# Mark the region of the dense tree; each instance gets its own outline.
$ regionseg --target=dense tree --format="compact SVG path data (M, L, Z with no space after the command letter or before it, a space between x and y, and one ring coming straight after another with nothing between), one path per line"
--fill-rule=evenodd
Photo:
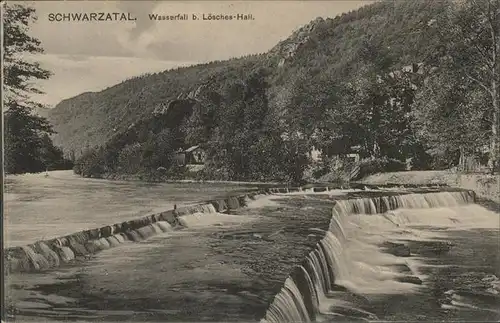
M129 145L125 146L120 152L118 160L117 171L124 174L134 174L139 172L142 166L141 164L142 150L140 143L136 143Z
M351 146L361 146L360 152L363 157L379 158L386 157L403 160L414 155L413 147L418 144L411 127L411 107L415 96L416 84L422 79L410 71L395 69L394 60L388 51L375 39L367 39L359 54L360 60L365 66L359 70L350 81L338 87L338 91L336 103L329 106L325 113L322 126L321 143L330 154L340 154L348 152Z
M214 163L220 166L224 165L232 170L232 175L244 179L249 179L260 176L253 172L257 157L260 158L262 151L258 144L261 138L266 137L265 128L263 127L264 121L268 111L267 90L268 86L265 79L265 70L256 70L249 75L246 79L227 84L224 90L224 103L217 115L217 126L216 134L210 143L210 158L214 159Z
M500 123L500 0L465 0L450 2L444 15L441 15L435 25L441 32L442 42L445 46L448 67L456 72L453 81L470 91L475 101L480 100L487 109L483 116L481 111L477 113L473 111L465 112L469 115L475 115L487 121L489 128L486 132L489 140L489 167L494 170L499 159ZM457 109L462 110L464 105L456 105ZM471 108L475 109L478 105L472 103ZM453 127L452 123L447 123L448 127Z
M65 159L62 149L54 146L48 134L43 134L41 137L41 146L38 158L40 158L42 165L44 165L46 169L54 170L65 169L71 169L73 166L73 162L69 159Z
M16 4L4 4L4 34L4 57L4 85L5 155L5 172L10 173L37 172L50 167L60 166L63 161L63 157L59 150L54 147L48 135L54 133L51 126L46 119L35 114L35 109L43 106L30 99L30 95L42 92L31 84L32 79L47 79L51 73L40 67L39 63L30 62L25 58L25 54L43 53L39 40L28 35L29 26L36 18L34 9Z
M193 112L186 122L184 131L186 138L186 145L192 146L207 142L213 129L217 124L215 117L217 108L222 104L222 98L220 94L214 91L209 91L208 93L204 93L199 97L197 99L199 104L194 105Z
M485 98L481 90L475 82L466 79L462 80L458 75L459 72L443 62L442 67L427 78L426 83L419 92L415 101L413 113L415 117L414 126L420 138L424 139L428 146L430 154L439 158L448 164L457 156L476 155L489 141L487 115L488 117L488 105L483 103Z

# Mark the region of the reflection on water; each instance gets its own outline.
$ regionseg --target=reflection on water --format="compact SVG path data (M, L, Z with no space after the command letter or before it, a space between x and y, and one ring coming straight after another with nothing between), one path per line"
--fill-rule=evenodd
M42 174L29 174L17 176L11 176L6 179L5 210L5 219L4 224L6 232L5 246L12 246L30 243L37 240L44 239L123 221L142 215L172 209L174 204L181 205L205 200L226 194L232 191L251 189L251 186L223 184L204 184L200 183L178 184L113 181L81 178L70 171L54 171L47 177Z

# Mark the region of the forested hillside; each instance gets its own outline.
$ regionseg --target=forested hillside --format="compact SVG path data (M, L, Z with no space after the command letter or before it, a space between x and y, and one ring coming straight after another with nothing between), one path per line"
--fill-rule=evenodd
M481 62L474 62L473 52L464 56L463 43L471 39L459 24L480 21L483 11L473 11L473 2L458 6L452 2L427 0L423 1L385 1L330 19L317 19L296 31L286 40L276 45L269 53L173 70L131 79L98 93L86 93L60 103L49 115L59 134L56 140L67 151L84 152L76 171L86 176L123 173L154 173L159 167L169 169L172 165L172 155L175 150L202 143L209 152L209 161L203 175L208 178L259 180L275 179L293 181L299 180L310 162L307 155L313 145L321 149L329 156L348 152L350 147L359 145L361 156L389 160L395 165L411 158L415 167L448 167L460 153L475 153L482 147L493 142L495 109L490 108L495 101L487 80L476 77L466 78L472 71L481 70ZM457 138L460 121L470 120L470 136ZM485 23L472 29L478 35L488 34ZM481 42L473 45L491 49L487 38L475 37ZM444 131L452 143L443 142L440 131ZM493 8L492 19L499 19ZM472 69L463 71L463 63ZM496 66L491 72L498 78Z
M218 62L166 71L161 73L149 74L127 80L121 83L97 93L87 92L61 102L50 112L49 119L54 124L58 134L54 139L55 143L63 147L65 151L74 150L76 155L80 154L83 149L104 144L117 132L125 130L132 124L140 119L149 117L156 108L168 105L170 101L187 94L214 75L224 75L233 70L240 70L245 71L254 64L255 58L249 57L245 59L236 59L228 62Z
M395 47L391 50L405 64L421 57L422 42L428 43L430 38L422 39L408 34L427 24L438 8L429 5L432 1L419 1L415 3L383 3L370 6L334 19L319 19L295 32L288 40L278 45L268 54L217 62L146 75L128 80L98 93L85 93L61 102L50 112L50 119L58 133L55 140L66 149L75 149L77 154L87 146L103 145L117 130L126 129L129 125L142 117L147 117L159 105L165 105L182 94L186 94L204 84L211 78L220 79L224 82L240 75L247 75L256 67L267 67L271 70L270 93L281 97L288 91L292 80L306 77L315 78L320 71L325 75L341 79L358 69L358 56L363 43L374 35L382 42L381 46L390 44ZM278 67L283 60L287 62L280 68ZM223 84L214 85L221 88Z

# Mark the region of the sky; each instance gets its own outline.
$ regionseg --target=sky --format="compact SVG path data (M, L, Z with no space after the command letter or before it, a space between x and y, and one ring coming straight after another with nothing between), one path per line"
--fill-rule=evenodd
M59 1L21 2L36 8L38 19L31 27L30 34L41 41L45 54L26 57L39 63L54 74L50 79L37 83L45 94L34 97L40 102L52 107L64 99L89 91L99 91L131 77L150 72L157 72L176 67L268 51L281 40L285 39L294 31L317 17L327 18L356 9L372 1L344 1L168 1L160 2L138 1ZM92 12L129 13L137 21L62 22L50 21L48 15L58 13L88 13ZM164 15L187 14L191 17L193 13L199 16L211 14L252 14L255 20L243 21L153 21L148 18L151 13Z

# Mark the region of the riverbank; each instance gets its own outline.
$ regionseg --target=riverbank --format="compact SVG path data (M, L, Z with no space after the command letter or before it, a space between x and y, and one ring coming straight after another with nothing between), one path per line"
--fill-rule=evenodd
M454 178L455 174L448 170L441 170L439 171L415 171L395 172L379 173L368 176L358 181L359 182L372 185L389 185L393 184L402 185L406 184L415 185L430 185L437 184L446 185L450 183L450 178Z
M132 182L166 183L171 184L190 184L194 183L211 184L246 185L258 185L262 187L273 187L286 185L286 183L271 181L264 182L260 181L250 181L212 180L199 178L194 178L189 176L181 177L155 176L151 176L135 174L106 174L101 177L85 177L78 174L74 175L84 178L99 180L119 181Z
M443 171L417 171L395 172L374 174L357 181L360 183L370 185L447 185L451 187L456 187L475 191L479 197L491 200L500 204L500 175L476 174L462 174L446 170Z

